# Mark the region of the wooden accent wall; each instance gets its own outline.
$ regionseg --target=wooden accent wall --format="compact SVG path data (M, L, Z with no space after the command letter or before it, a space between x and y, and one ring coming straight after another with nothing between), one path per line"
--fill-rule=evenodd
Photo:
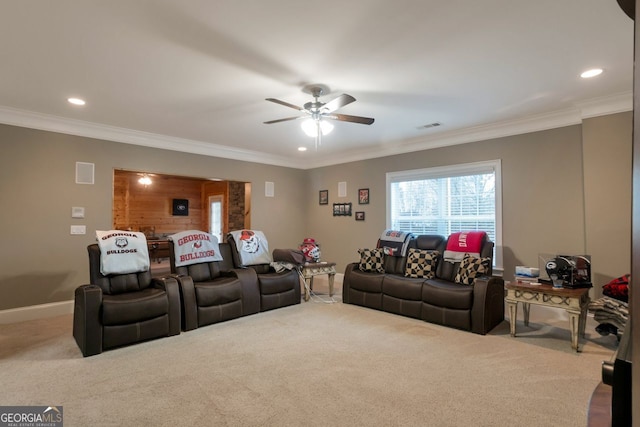
M208 229L207 218L203 214L202 199L201 195L202 191L203 180L180 177L161 175L150 176L152 180L152 184L146 187L138 182L140 175L135 172L115 170L114 175L113 218L114 229L130 229L134 231L143 231L154 226L156 235L170 234L190 229L200 229L204 230ZM173 199L187 199L189 203L189 216L174 216L172 212L173 208Z
M214 181L203 179L154 174L150 174L153 183L146 187L138 182L141 173L130 171L114 170L113 216L113 228L122 230L145 231L155 228L155 234L160 236L190 229L209 231L209 208L208 199L210 195L222 195L224 202L224 215L223 235L232 230L250 227L250 218L247 212L246 192L250 192L250 183L227 181ZM173 199L189 199L189 216L176 216L172 215Z

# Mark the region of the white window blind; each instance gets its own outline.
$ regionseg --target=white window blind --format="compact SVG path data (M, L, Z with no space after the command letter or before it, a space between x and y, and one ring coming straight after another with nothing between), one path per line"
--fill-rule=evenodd
M412 232L416 234L438 234L446 236L457 231L479 230L486 231L489 237L496 245L496 249L501 246L501 185L500 160L390 173L387 174L387 228ZM493 262L501 268L502 262L501 251L496 251Z

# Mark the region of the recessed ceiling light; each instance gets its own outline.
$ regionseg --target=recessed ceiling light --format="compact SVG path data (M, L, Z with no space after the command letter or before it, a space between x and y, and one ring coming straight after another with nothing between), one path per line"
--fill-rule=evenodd
M305 152L303 151L307 151L307 147L302 146L298 148L298 151Z
M583 72L580 76L583 78L591 78L599 75L603 73L603 69L598 68L594 68Z
M81 106L85 105L86 103L83 99L71 97L67 99L69 103L76 105Z

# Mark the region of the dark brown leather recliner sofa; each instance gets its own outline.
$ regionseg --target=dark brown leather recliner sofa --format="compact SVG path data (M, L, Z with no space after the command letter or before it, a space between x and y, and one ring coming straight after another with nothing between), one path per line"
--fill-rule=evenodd
M445 237L437 235L419 235L410 241L408 247L429 250L437 250L439 254L435 278L429 279L405 277L406 256L400 257L384 255L384 273L360 271L358 262L347 265L343 283L343 302L380 310L484 335L504 320L504 283L501 278L491 277L491 263L486 276L476 277L473 285L464 285L453 282L461 262L451 263L442 259L447 242ZM481 257L493 258L493 242L484 240L480 253Z
M178 284L174 278L153 278L149 270L125 274L102 275L100 271L100 247L96 244L90 244L88 248L90 271L90 284L79 286L75 291L73 335L84 357L101 353L106 350L147 340L180 334L181 311Z
M169 252L171 271L179 282L182 305L182 330L187 331L203 326L261 312L260 301L260 295L257 275L252 269L235 269L230 244L220 242L219 247L223 260L219 261L205 262L184 266L176 267L175 260L174 242L169 240Z
M182 330L187 331L203 326L286 306L300 303L301 295L299 276L297 270L289 270L279 273L272 270L268 264L244 267L240 266L235 244L226 242L218 244L223 260L199 263L186 266L176 267L175 258L174 243L169 240L169 251L171 271L180 284L180 293L182 305Z
M277 273L269 264L260 264L247 266L243 266L238 254L237 245L232 236L228 234L227 239L230 246L234 264L236 268L243 268L250 269L256 272L258 281L260 304L260 312L301 303L301 294L300 277L297 270L285 270Z

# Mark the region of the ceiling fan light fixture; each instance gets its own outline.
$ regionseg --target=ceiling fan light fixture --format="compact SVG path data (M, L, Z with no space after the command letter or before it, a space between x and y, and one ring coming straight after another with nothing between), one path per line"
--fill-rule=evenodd
M319 125L321 134L324 136L329 134L334 128L334 125L329 122L325 120L319 120L317 121L311 118L308 118L301 123L301 127L307 136L312 137L316 137L318 134L318 123Z

